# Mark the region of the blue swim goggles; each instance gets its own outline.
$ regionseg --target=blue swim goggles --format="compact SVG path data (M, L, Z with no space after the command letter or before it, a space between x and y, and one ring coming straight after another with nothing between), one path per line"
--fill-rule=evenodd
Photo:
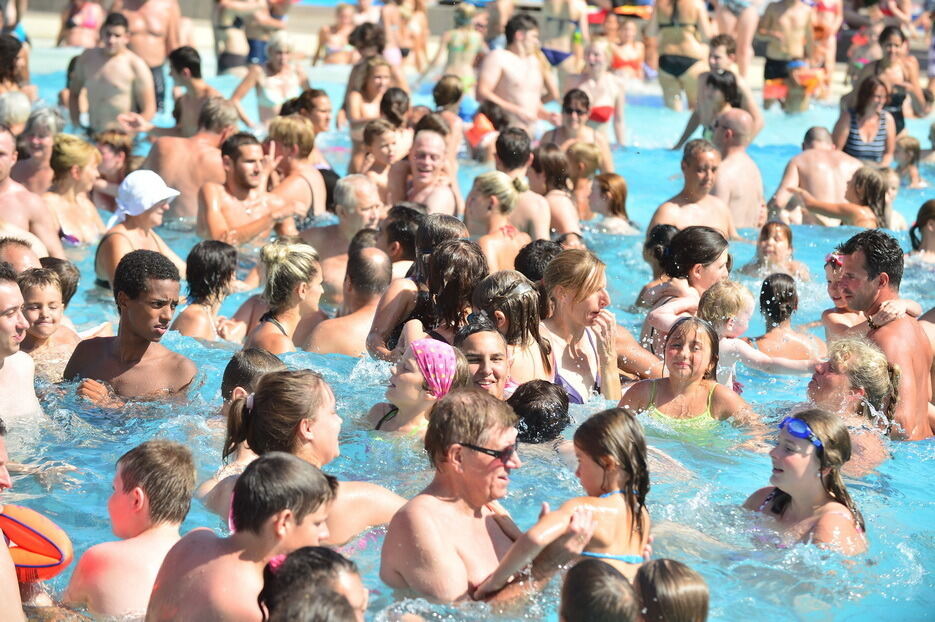
M812 431L806 422L800 419L793 417L785 417L778 426L780 430L784 429L790 434L795 437L808 440L819 449L823 449L822 442Z

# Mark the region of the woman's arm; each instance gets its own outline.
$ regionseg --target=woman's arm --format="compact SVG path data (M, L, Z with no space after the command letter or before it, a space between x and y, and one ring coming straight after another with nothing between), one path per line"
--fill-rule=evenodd
M797 195L801 198L803 205L810 211L816 212L821 215L830 216L844 220L846 224L855 224L856 221L867 217L868 208L863 206L847 202L843 203L835 203L820 201L815 198L810 192L801 188L787 188L787 190Z
M687 296L676 298L667 302L653 310L648 314L646 320L649 325L666 334L674 323L683 316L691 314L697 311L698 301L697 296L687 295Z
M884 112L887 121L886 144L882 160L880 162L881 166L889 166L892 161L895 145L895 137L896 133L895 128L895 121L889 112Z
M321 58L323 61L324 53L325 43L330 33L329 26L324 26L319 30L318 41L318 45L310 65L314 67Z
M259 66L253 65L240 83L236 88L229 101L234 105L242 122L251 127L255 126L246 113L242 106L241 101L247 94L250 90L255 88L258 82L259 76L259 72L264 71Z
M842 110L832 132L832 139L837 150L843 150L846 143L851 122L851 116L848 110Z
M812 371L817 361L809 359L805 360L797 360L781 357L770 356L754 348L743 340L735 338L721 339L722 351L726 350L730 351L742 362L748 367L774 374L806 374Z
M626 126L625 111L626 97L624 84L623 80L615 78L618 86L617 95L615 99L615 104L614 127L617 144L622 147L625 145L625 132Z
M411 279L399 279L392 282L381 298L376 309L372 325L366 341L368 352L375 358L390 361L395 360L395 354L386 347L386 340L393 330L397 326L409 315L415 306L418 295L418 287Z
M656 380L643 380L635 383L629 387L622 397L617 406L622 408L632 414L636 414L644 411L648 405L650 392Z

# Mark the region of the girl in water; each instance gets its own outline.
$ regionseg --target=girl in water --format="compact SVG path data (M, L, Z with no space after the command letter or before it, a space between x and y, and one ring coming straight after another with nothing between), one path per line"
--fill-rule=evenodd
M188 306L176 316L169 330L178 330L184 336L211 341L222 339L239 343L243 338L246 326L241 322L226 319L218 316L218 311L225 298L233 289L237 264L237 252L234 247L224 242L204 239L193 247L187 258L186 265L186 279L188 286Z
M664 378L639 381L630 387L620 401L619 406L633 412L646 412L650 417L665 422L678 431L712 431L719 421L730 419L736 424L754 426L760 422L748 403L731 389L717 382L716 373L719 361L718 337L713 327L706 321L693 317L685 317L677 321L669 332L664 344L664 359L669 375Z
M511 379L511 362L508 354L506 341L496 328L484 314L473 314L467 324L459 330L455 338L455 347L463 353L466 359L473 386L489 393L497 399L504 400L517 386Z
M791 229L787 224L779 221L770 221L763 225L760 231L757 246L755 259L741 268L740 273L749 276L759 276L781 272L800 280L809 280L810 276L807 267L801 262L793 259L793 237Z
M369 121L380 117L380 108L383 97L392 81L389 63L382 56L374 56L364 61L363 85L360 91L356 90L350 91L347 96L347 114L350 125L353 147L349 173L355 173L361 170L365 156L365 150L362 139L364 126Z
M477 237L477 242L484 254L491 272L513 269L516 256L521 248L531 242L531 237L510 224L509 217L516 206L519 194L527 189L525 182L520 176L514 179L500 171L490 171L476 177L471 191L466 199L465 222L471 235Z
M267 48L268 60L262 65L255 64L250 66L247 74L229 99L237 108L242 121L250 127L256 127L239 103L251 89L255 89L257 98L260 124L265 124L279 114L282 104L299 95L303 89L311 89L308 78L303 70L290 62L295 48L285 32L277 32L270 37Z
M909 236L912 248L909 257L924 263L935 263L935 199L930 199L922 204L918 211L914 224L909 228Z
M798 196L807 209L817 214L841 219L841 224L869 228L886 227L886 200L887 186L886 181L878 171L869 166L863 166L855 172L847 184L844 203L831 203L817 200L811 193L802 188L789 188L788 190Z
M49 191L43 194L42 198L58 220L60 230L59 234L63 241L75 244L86 244L96 242L106 229L102 220L90 196L91 191L100 175L98 167L101 161L101 154L93 145L75 136L59 133L54 140L50 162L54 177Z
M429 338L412 341L401 359L392 367L388 387L385 393L388 403L380 403L373 406L367 416L367 420L377 430L424 436L428 423L428 418L434 404L451 390L471 386L471 378L467 362L459 350L445 343Z
M810 543L848 555L856 555L867 551L864 520L841 478L841 469L851 457L851 437L842 418L815 408L781 420L778 443L769 453L773 465L770 486L760 489L748 498L742 507L767 515L769 526L779 532L782 544Z
M763 281L760 294L760 310L765 320L767 332L763 336L752 339L752 345L761 352L770 356L777 356L799 360L807 360L825 356L826 348L825 343L816 336L801 332L792 328L791 320L798 307L799 300L794 279L787 274L777 273L769 276Z
M589 197L589 204L592 211L603 215L603 219L600 223L600 229L607 233L618 235L634 235L640 231L628 217L626 205L628 191L625 179L621 176L614 173L602 173L594 177ZM655 272L653 278L657 278Z
M901 135L896 140L893 159L897 166L896 172L900 179L905 181L908 187L914 189L928 188L928 184L922 179L919 173L919 167L921 152L921 144L917 138L907 135Z
M549 206L552 231L557 234L580 233L579 214L573 199L569 182L569 164L566 154L554 143L541 144L534 152L533 161L529 169L530 189L544 196Z
M517 271L508 270L493 273L478 283L473 292L472 301L474 311L485 312L507 343L508 356L511 362L510 373L511 381L517 385L536 379L551 381L554 377L551 344L540 333L540 322L539 293L534 284Z
M636 307L653 307L660 299L669 297L674 285L674 280L664 271L663 260L673 237L680 231L676 226L661 224L653 227L649 232L643 244L642 255L644 260L650 267L652 274L652 278L641 290L635 302ZM679 288L680 291L686 288Z
M587 495L566 501L560 509L547 515L514 542L494 573L477 588L474 597L479 598L500 588L517 572L527 565L542 549L562 534L576 513L593 514L596 529L581 555L603 560L632 580L644 560L642 553L649 540L650 519L645 503L650 484L646 461L646 444L642 428L634 416L618 407L596 413L581 424L574 434L574 451L579 464L575 473Z

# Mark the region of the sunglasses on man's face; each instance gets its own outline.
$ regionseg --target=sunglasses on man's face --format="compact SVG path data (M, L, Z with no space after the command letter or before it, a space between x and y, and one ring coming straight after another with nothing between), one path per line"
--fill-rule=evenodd
M514 454L518 452L518 442L517 442L510 446L501 450L494 450L467 443L457 443L464 447L490 456L496 458L505 464L511 459Z

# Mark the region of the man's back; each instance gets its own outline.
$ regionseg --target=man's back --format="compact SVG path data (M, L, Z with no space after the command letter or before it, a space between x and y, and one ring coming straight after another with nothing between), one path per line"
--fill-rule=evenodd
M721 162L712 194L724 201L728 205L735 228L746 228L762 226L763 186L761 174L756 164L745 151L731 153Z
M515 209L509 214L509 222L518 229L528 234L533 240L544 239L549 239L550 213L548 203L544 197L534 192L528 190L520 193Z
M837 150L809 149L797 155L793 160L798 170L800 186L806 189L820 201L834 202L839 203L845 201L844 196L848 180L861 165L860 161Z
M366 353L366 338L371 326L376 306L367 306L348 315L322 321L312 331L303 349L313 352L342 354L350 356L360 356Z
M205 184L209 182L224 184L225 178L220 149L196 138L160 137L153 145L148 156L141 168L152 170L159 174L169 187L177 189L181 194L171 205L169 213L172 218L195 219L198 209L198 190Z
M681 230L691 226L708 226L713 228L729 239L731 225L729 212L725 203L717 197L711 195L707 195L697 202L688 202L683 199L680 194L670 199L658 207L653 216L647 231L660 224L670 224Z
M909 440L921 440L932 436L932 431L928 419L928 404L931 393L931 377L930 372L933 361L933 355L927 336L917 320L904 316L868 333L869 338L882 348L890 363L900 367L899 397L894 417Z

